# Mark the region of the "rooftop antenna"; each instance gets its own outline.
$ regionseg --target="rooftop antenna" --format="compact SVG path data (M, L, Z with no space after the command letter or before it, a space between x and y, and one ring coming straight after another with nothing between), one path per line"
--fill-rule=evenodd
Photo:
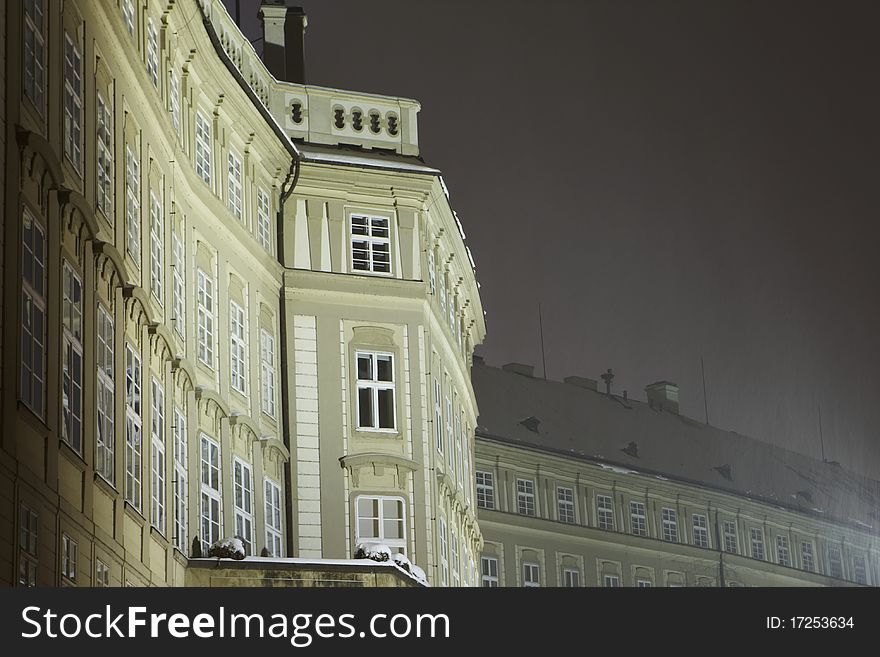
M540 301L538 304L539 323L540 337L541 349L542 363L543 377L546 381L547 375L545 353L544 337L543 328L541 306Z
M707 397L706 390L706 384L704 364L703 356L701 354L701 363L702 385L704 400L705 422L708 426L709 423L709 418Z

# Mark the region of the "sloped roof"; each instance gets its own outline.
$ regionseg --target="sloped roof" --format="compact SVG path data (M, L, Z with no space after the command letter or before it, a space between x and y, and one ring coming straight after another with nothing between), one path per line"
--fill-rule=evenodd
M476 433L480 436L600 463L619 471L626 470L704 485L857 527L876 534L880 525L880 481L861 476L841 467L672 413L651 408L647 403L607 394L569 384L536 378L474 362L472 379L480 413Z

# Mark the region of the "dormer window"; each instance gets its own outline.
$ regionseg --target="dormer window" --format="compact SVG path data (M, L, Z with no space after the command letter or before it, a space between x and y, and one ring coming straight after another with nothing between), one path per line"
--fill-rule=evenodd
M351 247L352 271L385 274L391 274L390 245L390 221L388 217L361 215L351 215Z

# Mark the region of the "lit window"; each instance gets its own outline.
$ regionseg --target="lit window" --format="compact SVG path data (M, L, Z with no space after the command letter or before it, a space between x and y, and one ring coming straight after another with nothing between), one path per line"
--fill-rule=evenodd
M274 338L269 332L261 329L261 388L262 410L267 415L274 418L276 410L275 387Z
M580 571L572 568L565 568L562 573L563 577L563 586L569 588L575 588L580 587Z
M631 530L633 535L644 536L648 535L645 510L645 506L643 502L630 501Z
M517 493L517 505L518 513L522 515L535 516L536 512L534 486L534 482L530 480L518 478L516 481Z
M158 76L158 38L152 18L147 18L147 27L146 64L147 72L154 86L158 88L159 77Z
M724 521L723 525L724 541L725 551L732 554L738 554L738 543L736 525L735 521Z
M99 303L97 317L97 375L96 386L97 408L96 431L96 468L98 473L112 485L115 481L114 439L115 413L114 356L114 330L112 318L104 306Z
M620 578L616 575L605 575L603 578L603 586L609 588L620 587Z
M663 540L671 542L678 542L677 513L674 509L666 508L662 508L662 518Z
M197 293L198 339L198 358L205 364L212 368L215 366L213 358L214 352L214 319L213 310L214 290L213 279L200 268L197 273L198 284Z
M131 504L136 510L141 510L141 469L142 465L141 420L141 361L139 355L130 344L126 344L126 415L125 436L126 440L125 465L126 469L125 490L125 500Z
M69 34L65 31L64 70L64 147L65 154L77 170L81 171L82 159L82 124L83 120L82 105L82 79L81 52Z
M96 559L95 584L96 587L110 587L110 569L108 565L99 559Z
M164 299L163 292L164 252L165 250L164 240L163 211L162 206L156 197L151 191L150 198L150 277L151 292L161 305Z
M831 577L842 579L843 577L843 568L842 564L841 547L832 544L828 549L828 553L829 573Z
M438 518L438 537L440 560L440 572L441 586L448 586L449 567L448 558L447 527L444 517Z
M266 190L260 189L257 195L257 237L258 241L265 250L270 253L272 252L271 225L270 214L270 198Z
M165 484L165 430L164 391L157 380L153 379L151 383L151 480L151 522L164 536L165 532L165 513L166 507Z
M172 307L173 315L172 319L175 330L180 336L185 338L186 332L185 326L186 322L185 256L183 243L176 233L172 233Z
M212 185L212 162L213 154L211 126L208 120L203 113L199 112L195 116L196 140L195 156L196 166L196 173L202 180L210 186Z
M540 573L539 564L532 562L524 562L522 566L523 572L523 587L540 587Z
M169 109L171 116L172 125L177 135L180 136L180 84L178 74L173 68L169 74Z
M78 557L78 548L77 543L66 534L62 535L62 576L72 582L75 582Z
M174 529L173 544L180 551L186 553L188 537L187 474L187 464L188 460L187 449L187 435L186 416L181 408L175 408L172 427L173 435L174 469L173 494L174 512Z
M243 218L242 203L242 163L240 158L234 151L230 150L228 154L227 162L228 166L227 171L227 204L230 211L240 222Z
M126 146L126 241L128 253L133 257L136 266L140 267L140 165L137 154L130 146Z
M614 530L613 502L611 496L598 495L596 499L597 511L597 524L600 529L610 530Z
M267 478L265 481L265 512L266 534L266 547L273 557L284 557L283 542L281 491L280 486L273 481Z
M776 541L777 563L784 566L791 566L791 559L788 538L781 535L776 535Z
M82 453L83 354L82 333L82 281L65 260L63 267L63 350L62 395L62 437L77 453Z
M103 96L98 92L96 113L97 125L97 134L96 153L97 163L96 184L97 208L106 218L112 222L113 216L113 152L114 144L112 118L112 110L105 101Z
M575 523L575 513L573 489L569 487L563 487L559 486L557 489L557 496L558 518L559 522L571 523Z
M477 506L481 508L490 509L495 509L494 475L490 472L480 471L476 471L476 492Z
M23 80L24 95L29 98L37 110L42 116L44 110L45 94L45 58L46 54L45 41L46 27L45 23L44 0L24 0L24 33L23 37L24 49L23 65L24 63Z
M352 270L358 272L391 273L390 244L390 225L388 217L383 217L360 215L351 215L351 224Z
M356 500L357 528L356 543L373 542L384 544L396 552L406 554L407 550L406 538L405 511L403 498L378 496L359 496Z
M44 229L33 217L26 208L23 213L22 254L22 309L20 393L22 401L42 419L44 415L46 352L46 301L45 297L46 281L45 236Z
M765 558L764 551L763 530L760 528L752 527L750 530L750 536L751 554L752 558L763 560Z
M201 536L203 553L207 553L208 548L221 538L222 526L222 495L220 473L220 445L202 433L201 439L200 472L201 481L200 488L200 512Z
M692 520L693 538L695 546L708 549L710 546L710 542L708 528L708 520L706 516L701 514L692 514Z
M232 388L243 395L247 394L246 382L247 378L247 339L246 318L244 309L236 302L230 301L230 372Z
M234 507L235 529L236 535L243 539L246 556L252 554L253 542L253 478L251 466L236 458L233 462L234 486Z
M498 561L496 558L488 557L482 557L481 560L482 586L490 588L499 587L498 565Z
M383 429L392 430L396 427L395 416L395 400L394 363L392 354L357 352L357 405L358 429Z

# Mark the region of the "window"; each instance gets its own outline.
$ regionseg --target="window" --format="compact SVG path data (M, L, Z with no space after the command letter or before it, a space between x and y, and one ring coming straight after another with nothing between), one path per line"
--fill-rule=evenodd
M214 333L213 328L214 324L213 305L214 296L213 279L200 268L197 272L197 280L198 284L197 295L198 337L198 356L201 361L213 369L214 363L213 359L214 351Z
M611 496L602 495L598 495L596 499L597 509L597 524L599 528L614 531L614 526L613 503Z
M446 408L446 442L447 462L450 474L454 476L455 468L454 435L453 428L453 411L452 400L450 390L449 380L447 378L447 394L445 398Z
M724 548L726 552L733 554L738 554L738 543L736 525L735 521L723 521L724 544Z
M180 84L178 74L175 69L171 69L169 73L169 108L172 124L176 134L180 137Z
M122 11L125 24L129 34L134 35L134 0L122 0Z
M708 528L708 521L707 516L700 514L692 514L692 521L693 541L695 546L707 549L710 547L710 542Z
M631 501L630 502L631 528L632 534L640 536L647 536L648 534L645 510L645 504L641 502Z
M96 559L95 584L96 587L110 587L110 569L108 565L99 559Z
M201 536L203 552L207 552L208 548L221 538L222 524L222 495L220 473L220 445L202 433L201 440L201 455L200 474L201 478L200 491L200 512Z
M436 276L435 257L433 249L429 249L427 256L428 281L429 285L429 294L434 295L436 290Z
M441 390L441 385L438 378L434 376L434 428L436 441L437 451L442 454L443 452L443 428L442 413Z
M494 476L492 472L476 471L476 492L477 506L480 508L491 509L495 509Z
M386 545L394 551L406 554L407 549L404 508L403 498L378 496L359 496L356 500L357 522L357 543L366 542L378 542Z
M482 584L483 587L492 588L499 586L498 565L498 559L491 557L481 557L481 562Z
M164 264L163 260L165 247L164 242L163 210L161 203L151 191L150 201L150 277L151 292L161 305L163 301L163 276Z
M603 586L609 588L620 587L620 578L616 575L605 575L603 578Z
M653 582L649 579L640 578L636 580L636 586L639 588L653 588Z
M35 587L38 561L38 515L26 505L22 504L20 508L19 570L19 585L27 587Z
M457 536L454 528L450 528L450 564L452 580L452 584L455 588L460 586L460 566L458 544Z
M230 301L230 381L232 388L243 395L247 394L246 382L247 378L247 339L246 318L244 309L236 302Z
M265 481L265 514L266 536L266 547L273 557L284 557L283 542L281 494L280 485L267 478Z
M456 450L458 483L461 487L463 474L463 455L461 429L461 416L456 412L454 419L454 426Z
M270 253L272 252L271 226L270 213L270 199L268 193L261 188L257 194L257 237L258 241L264 249Z
M866 561L864 555L853 555L853 579L857 584L868 585L867 576Z
M81 171L82 161L82 128L83 124L82 101L82 77L81 54L80 50L69 34L65 30L64 67L64 148L65 154L77 171Z
M210 186L212 185L212 136L211 127L209 122L202 112L198 112L195 117L196 139L195 157L196 161L196 173L202 180Z
M159 382L154 378L151 383L151 516L151 522L164 536L165 532L165 515L166 507L165 484L165 425L164 392Z
M517 493L517 505L518 513L522 515L535 516L536 513L534 487L534 481L518 478L516 481Z
M564 568L562 574L563 586L569 588L575 588L580 587L580 574L579 570L568 568Z
M446 523L444 518L440 517L438 520L438 536L440 559L440 572L441 586L448 586L449 565L448 562L447 528Z
M126 238L127 250L134 260L136 265L140 268L140 173L138 155L130 146L126 146Z
M750 534L751 554L752 558L764 560L764 552L763 529L752 527L750 530Z
M242 207L242 163L240 158L234 151L230 150L228 154L227 201L228 208L235 218L242 222L243 216Z
M185 264L184 246L176 233L172 233L172 307L174 328L181 337L185 338L186 309Z
M445 313L446 307L446 299L447 295L446 288L446 275L443 273L441 273L440 278L440 291L439 300L441 311Z
M662 522L663 540L670 542L678 542L677 513L674 509L668 508L663 508L661 513L662 515Z
M351 224L352 270L377 273L391 273L390 246L390 234L389 219L385 217L358 215L351 215Z
M804 541L801 544L801 563L803 570L810 572L815 572L815 568L814 551L812 542Z
M357 405L358 429L368 429L391 430L395 429L395 400L394 363L392 354L365 352L358 352L356 356L357 362Z
M44 0L24 0L24 59L23 83L24 95L30 100L41 115L43 114L45 99L45 25Z
M21 400L42 419L44 415L45 387L46 347L45 333L46 303L45 295L46 285L45 233L43 228L34 218L26 208L23 213L22 258L22 309L21 352Z
M72 582L75 582L78 556L78 550L77 543L66 534L62 535L62 576Z
M557 496L558 518L559 522L571 523L575 523L575 511L573 493L572 488L559 486L557 489Z
M777 564L790 567L791 565L791 558L788 538L781 535L776 535L776 542Z
M112 222L113 214L113 196L114 192L113 179L113 151L114 145L112 119L112 111L105 101L102 95L98 92L96 113L97 125L97 138L96 149L97 167L96 184L97 208L106 218Z
M146 64L147 72L154 86L158 88L159 77L158 76L158 41L153 19L148 17L146 33L147 37L146 46Z
M471 460L469 444L470 440L470 429L469 424L465 423L464 428L465 432L462 439L463 453L463 465L464 467L463 482L466 500L469 507L471 500L471 492L474 484L471 478ZM464 415L464 410L461 414Z
M539 564L532 562L524 562L522 567L523 569L523 587L540 587L540 577Z
M136 510L141 510L141 463L142 455L141 432L141 361L139 355L130 344L126 344L126 423L125 427L126 447L126 463L125 498Z
M172 426L174 463L173 499L174 509L174 526L173 545L183 553L187 553L188 543L187 466L188 459L187 450L187 437L186 416L181 408L175 407Z
M62 417L62 437L77 453L82 453L82 418L83 358L82 333L82 281L65 260L63 267L63 330Z
M831 577L842 579L843 577L843 572L841 550L840 546L832 545L828 549L828 553L829 573Z
M112 485L115 481L114 437L115 415L114 352L114 333L113 322L109 313L103 305L99 303L97 315L97 369L96 388L97 407L96 430L96 468L98 473Z
M275 384L274 345L274 338L270 333L265 330L261 330L260 334L261 340L261 386L262 409L264 413L270 417L274 418L276 411Z
M234 488L234 506L235 528L236 535L243 539L246 555L251 555L253 551L253 478L251 466L237 458L233 460Z

